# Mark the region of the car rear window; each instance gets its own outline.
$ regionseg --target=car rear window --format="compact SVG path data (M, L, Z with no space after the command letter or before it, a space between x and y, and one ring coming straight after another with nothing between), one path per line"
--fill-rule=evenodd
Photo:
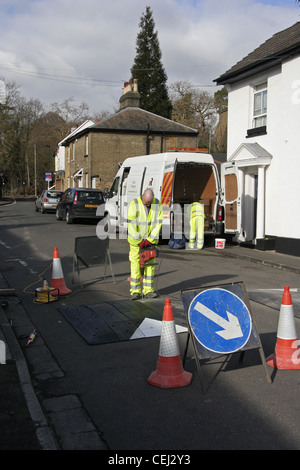
M79 191L78 194L77 199L80 201L91 201L99 203L104 202L103 196L101 192L83 191Z
M47 191L47 192L46 196L51 198L55 198L60 197L62 196L63 192L51 191Z

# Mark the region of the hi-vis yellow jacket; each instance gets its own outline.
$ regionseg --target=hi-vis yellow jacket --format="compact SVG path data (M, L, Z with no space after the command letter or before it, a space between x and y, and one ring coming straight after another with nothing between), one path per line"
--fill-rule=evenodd
M189 217L191 219L195 217L202 217L205 219L206 217L204 211L204 205L198 202L194 202L190 204L188 208L187 214Z
M128 241L131 245L138 246L142 240L147 240L153 244L157 244L159 240L159 235L162 224L163 216L162 203L155 197L148 212L142 201L141 197L138 197L131 202L128 209Z

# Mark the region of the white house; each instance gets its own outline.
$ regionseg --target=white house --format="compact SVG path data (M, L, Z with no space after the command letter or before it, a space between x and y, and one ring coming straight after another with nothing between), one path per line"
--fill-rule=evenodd
M65 140L79 133L86 128L94 125L95 123L90 120L86 120L86 121L77 127L78 128L73 129L71 133L60 142L59 141L55 160L55 176L56 180L55 181L56 189L63 190L68 189L63 187L61 178L65 171L65 148L63 144ZM83 185L82 176L82 172L80 175L80 168L78 172L78 185L81 186ZM74 186L74 176L71 184Z
M238 168L241 199L241 217L237 241L254 243L258 249L274 249L279 252L300 256L300 21L292 26L276 34L236 64L214 81L219 85L224 85L228 91L228 127L227 160L234 162Z

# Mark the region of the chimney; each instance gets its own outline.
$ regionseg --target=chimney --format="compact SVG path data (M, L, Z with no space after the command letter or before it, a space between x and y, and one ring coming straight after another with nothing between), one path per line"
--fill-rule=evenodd
M133 79L133 83L126 82L124 83L124 87L122 90L122 96L121 96L119 101L120 105L120 110L124 109L128 107L139 107L140 98L140 94L138 92L138 83L137 79Z

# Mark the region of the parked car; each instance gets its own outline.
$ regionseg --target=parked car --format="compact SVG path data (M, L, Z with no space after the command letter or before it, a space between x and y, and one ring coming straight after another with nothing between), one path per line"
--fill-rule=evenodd
M57 204L63 194L63 191L53 190L44 190L37 198L35 201L35 207L36 211L41 211L41 213L45 213L47 211L55 211L56 209Z
M102 190L81 188L68 188L63 194L56 208L56 220L65 220L68 224L72 223L76 219L100 219L96 214L98 206L105 203Z

